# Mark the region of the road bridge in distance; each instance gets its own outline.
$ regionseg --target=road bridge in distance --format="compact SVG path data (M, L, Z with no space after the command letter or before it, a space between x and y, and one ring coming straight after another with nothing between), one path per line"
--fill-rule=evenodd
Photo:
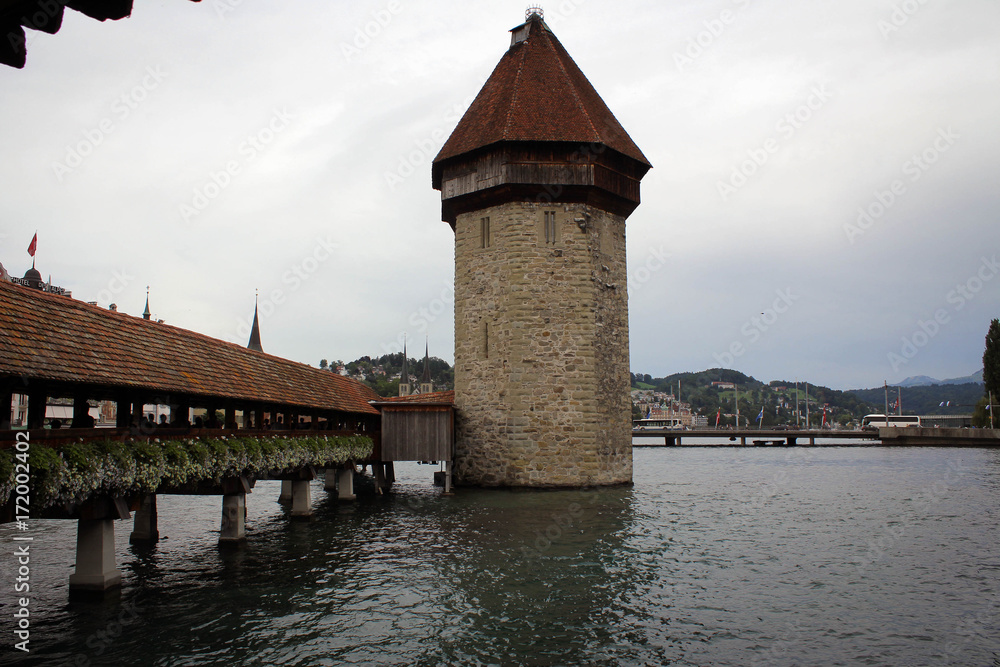
M724 430L708 429L683 430L671 429L643 429L633 431L633 436L665 438L663 444L655 443L645 443L633 444L634 447L651 446L671 446L681 445L683 441L695 440L728 438L732 446L762 445L781 446L792 446L803 444L815 445L817 438L832 438L848 440L864 440L868 444L879 444L879 433L872 431L859 431L829 430L733 429ZM711 443L715 446L726 446L716 443Z
M788 446L807 445L816 446L816 439L843 441L836 443L824 443L828 446L848 446L852 445L869 446L939 446L1000 447L1000 429L933 428L903 427L899 428L881 428L877 430L833 430L817 429L805 430L749 429L720 430L712 429L683 430L669 429L649 429L633 430L633 437L645 437L664 438L663 443L634 443L633 447L668 446L679 446L686 440L690 446L693 441L708 439L729 439L729 445L717 443L701 443L702 446Z

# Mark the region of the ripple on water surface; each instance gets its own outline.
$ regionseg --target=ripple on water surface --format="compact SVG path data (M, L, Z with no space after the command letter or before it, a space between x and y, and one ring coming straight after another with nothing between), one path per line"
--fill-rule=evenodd
M315 516L311 521L290 521L278 502L278 482L260 482L248 499L248 541L241 550L217 547L218 497L160 497L160 543L148 551L128 546L128 524L116 523L117 557L125 579L121 593L100 604L66 603L75 533L73 522L34 521L32 653L23 664L162 665L518 664L835 665L991 665L1000 652L1000 593L998 589L1000 520L1000 451L979 449L837 448L672 448L635 450L635 485L629 488L532 492L462 490L447 499L429 485L430 468L399 464L394 495L345 504L329 499L318 482L313 488ZM1 526L0 536L10 544L12 527Z

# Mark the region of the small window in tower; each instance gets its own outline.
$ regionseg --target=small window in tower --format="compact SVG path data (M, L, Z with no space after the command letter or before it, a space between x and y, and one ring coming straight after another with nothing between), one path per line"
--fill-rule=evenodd
M482 333L483 331L483 348L482 346L483 359L489 359L489 322L483 322Z
M483 217L481 220L481 248L489 248L491 244L490 237L490 217Z
M556 215L555 211L544 211L544 238L546 244L555 244L557 241L557 232Z

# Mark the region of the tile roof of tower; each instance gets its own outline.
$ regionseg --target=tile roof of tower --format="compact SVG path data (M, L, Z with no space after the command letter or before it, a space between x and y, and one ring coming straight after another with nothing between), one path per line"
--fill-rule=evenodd
M514 29L515 39L435 159L435 164L495 143L509 141L572 142L583 144L600 143L647 166L649 162L624 129L566 50L540 17L532 17L526 24ZM520 30L523 38L517 38Z

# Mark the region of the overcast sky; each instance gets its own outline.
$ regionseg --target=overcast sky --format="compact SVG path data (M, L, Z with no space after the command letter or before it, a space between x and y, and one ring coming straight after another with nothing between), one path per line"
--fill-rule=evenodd
M307 363L394 352L405 331L417 357L427 335L432 354L453 361L453 232L440 218L440 194L431 188L430 162L509 45L508 30L523 22L525 1L472 2L213 0L136 0L132 18L103 24L69 10L58 35L31 34L25 70L0 67L0 184L0 262L15 276L31 267L26 248L38 229L37 267L79 298L140 315L148 284L154 318L245 345L256 289L260 289L263 348L270 353ZM840 388L869 387L915 375L957 377L979 370L988 320L1000 315L1000 121L1000 4L993 0L821 0L805 3L752 0L625 2L566 0L544 4L546 21L654 166L642 183L642 204L627 222L632 370L657 376L724 365L764 379L799 379Z

